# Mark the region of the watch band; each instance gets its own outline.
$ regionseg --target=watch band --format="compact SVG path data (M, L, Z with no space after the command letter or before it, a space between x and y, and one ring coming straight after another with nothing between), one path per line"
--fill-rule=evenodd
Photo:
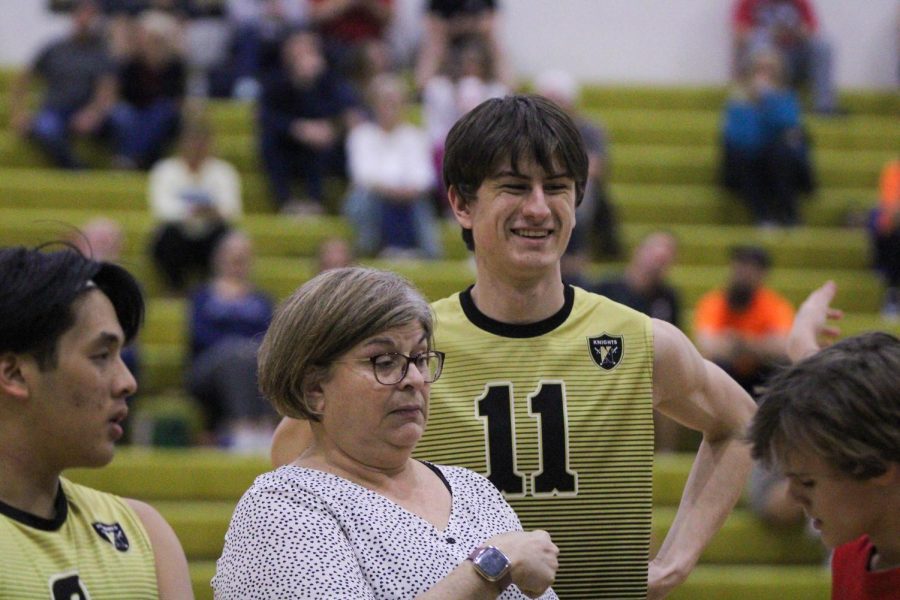
M510 563L505 554L496 547L488 545L477 547L470 553L467 559L472 562L477 573L486 580L499 585L501 593L512 584ZM487 569L485 563L486 558L493 559L502 565L501 570L492 572ZM493 564L493 568L496 569L497 565Z

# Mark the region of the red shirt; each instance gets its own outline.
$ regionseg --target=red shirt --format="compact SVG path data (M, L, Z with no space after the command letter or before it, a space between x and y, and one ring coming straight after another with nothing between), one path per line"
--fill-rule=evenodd
M340 15L326 22L319 23L318 31L325 37L335 39L342 42L352 44L383 37L387 23L378 22L365 7L354 6ZM376 0L380 4L391 8L394 0ZM321 3L325 0L309 0L314 4Z
M875 549L867 535L856 540L842 545L835 549L832 559L832 600L900 600L900 567L882 571L871 572L868 566Z
M763 24L758 22L758 19L770 19L773 5L779 4L779 0L738 0L734 12L734 25L736 30L744 31ZM809 0L789 0L784 3L792 6L803 24L811 31L817 31L817 20Z

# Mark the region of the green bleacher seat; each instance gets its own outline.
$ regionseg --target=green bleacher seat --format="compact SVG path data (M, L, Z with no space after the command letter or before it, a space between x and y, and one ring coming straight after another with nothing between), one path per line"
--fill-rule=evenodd
M586 115L603 123L610 135L611 196L622 223L622 239L627 253L652 229L672 230L680 239L680 254L671 278L684 294L683 322L689 330L693 303L707 290L723 284L727 275L728 249L737 242L761 244L771 250L775 265L769 282L796 304L825 279L834 279L840 287L835 304L848 311L841 325L845 334L878 329L900 334L900 325L880 318L882 283L870 267L869 241L861 224L874 203L878 175L884 162L895 155L900 134L900 96L894 93L848 91L840 96L850 115L840 118L807 117L806 123L814 144L813 156L820 188L800 206L805 225L789 231L755 229L746 208L716 185L721 107L729 92L722 87L686 88L627 86L588 86L581 101ZM109 152L91 143L82 144L96 169L72 174L52 169L32 145L16 137L8 128L8 91L13 72L0 69L0 245L33 244L63 237L93 216L108 215L122 223L127 236L122 263L138 276L149 298L146 325L140 336L142 364L141 389L132 406L132 436L142 444L178 444L195 436L201 418L197 407L183 389L186 348L186 300L167 297L146 253L154 225L147 211L146 173L109 171ZM213 598L209 585L233 507L256 476L270 468L266 456L245 457L205 448L157 449L141 446L122 448L115 460L103 470L77 469L67 474L76 481L155 504L174 527L188 554L197 599ZM754 519L742 502L710 545L691 577L669 597L675 600L811 600L828 596L829 578L821 545L802 530L775 530ZM283 298L315 273L315 251L321 240L334 235L350 239L352 232L340 216L286 218L275 214L257 156L253 104L219 100L208 103L219 153L242 170L245 217L241 223L254 240L258 257L255 272L256 283L277 298ZM431 300L457 291L474 281L473 269L455 223L441 225L447 259L438 262L365 260L364 264L393 269L410 278ZM654 473L654 546L660 542L671 522L692 462L691 454L657 455ZM591 263L587 274L595 279L623 269L621 261ZM335 214L344 190L342 182L328 181L329 209Z

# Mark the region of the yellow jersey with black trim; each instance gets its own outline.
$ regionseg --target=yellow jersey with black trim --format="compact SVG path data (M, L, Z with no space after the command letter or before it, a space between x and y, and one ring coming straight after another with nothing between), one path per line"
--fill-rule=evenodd
M653 343L651 321L647 316L595 294L567 285L563 309L546 320L522 326L494 321L476 309L469 290L433 303L436 319L436 348L446 353L444 372L432 387L428 426L415 455L438 463L465 466L488 477L502 492L518 514L525 529L546 529L560 549L558 576L553 586L560 598L623 599L646 598L652 502L653 426L652 403Z
M122 498L62 479L56 501L56 516L52 519L45 519L22 511L0 502L0 598L20 600L156 600L158 596L154 554L148 535L138 515Z

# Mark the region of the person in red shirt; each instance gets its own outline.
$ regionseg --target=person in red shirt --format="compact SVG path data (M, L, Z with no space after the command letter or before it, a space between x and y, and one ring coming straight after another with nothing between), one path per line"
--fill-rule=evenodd
M731 250L731 272L727 286L707 293L698 301L694 318L694 333L698 348L703 356L719 365L752 395L755 387L762 383L773 367L786 359L786 342L794 317L793 307L785 298L763 284L771 266L771 258L764 248L753 246L737 246Z
M786 475L790 496L801 505L826 546L834 549L832 560L832 600L896 600L900 595L900 411L900 339L884 332L871 332L844 339L820 351L816 332L833 338L839 331L826 326L827 319L840 313L828 307L835 290L832 282L815 291L799 311L788 345L791 358L807 357L770 379L748 433L754 458Z
M387 39L387 32L395 15L394 0L308 0L308 12L311 25L321 35L329 62L346 77L358 83L361 90L374 75L392 69L391 49Z

